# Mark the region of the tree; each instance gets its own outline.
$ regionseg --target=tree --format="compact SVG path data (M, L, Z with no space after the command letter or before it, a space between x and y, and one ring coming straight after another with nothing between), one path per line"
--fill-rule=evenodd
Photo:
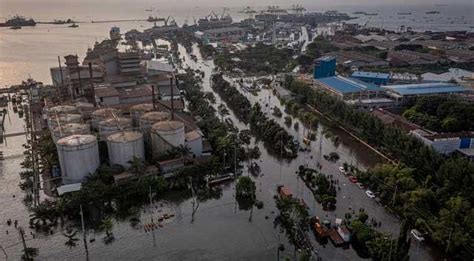
M239 208L245 210L251 210L249 218L249 222L251 222L253 214L253 207L256 202L256 187L255 183L251 178L247 176L242 176L244 177L240 177L237 183L236 188L236 198L239 205Z
M104 236L103 241L105 244L109 244L113 242L115 238L112 232L114 224L113 221L113 219L109 217L102 219L99 229L105 232L105 238Z
M146 171L146 166L143 160L135 156L133 156L133 158L129 161L127 162L130 164L129 171L134 174L139 175L139 176L144 174Z
M68 226L63 234L68 240L64 244L70 248L78 246L76 242L80 240L76 237L77 233L77 230L75 230Z

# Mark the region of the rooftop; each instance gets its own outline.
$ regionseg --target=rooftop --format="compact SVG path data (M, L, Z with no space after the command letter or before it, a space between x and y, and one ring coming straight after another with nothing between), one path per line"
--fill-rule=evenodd
M460 86L456 84L448 83L423 83L419 84L413 84L395 85L391 85L383 86L383 88L400 95L422 95L432 94L455 93L461 93L468 92L469 89Z
M335 76L331 77L323 78L315 80L343 94L347 93L351 93L363 91L381 91L381 88L373 84L367 83L353 78L349 78L340 76Z
M190 132L187 132L185 135L185 140L189 142L190 141L192 141L198 139L202 137L199 133L198 131L194 130Z
M352 77L360 77L369 78L384 79L388 80L390 78L390 74L386 73L373 72L359 71L355 71L354 73L353 71Z

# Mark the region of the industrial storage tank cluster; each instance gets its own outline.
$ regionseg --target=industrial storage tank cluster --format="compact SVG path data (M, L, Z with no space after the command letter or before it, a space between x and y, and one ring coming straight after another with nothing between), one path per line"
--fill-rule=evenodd
M120 117L121 115L121 111L117 109L113 108L102 108L104 109L99 109L93 112L91 116L91 124L92 128L98 130L99 128L99 123L103 121L115 117L113 116Z
M92 135L72 135L58 140L57 145L58 154L62 175L63 184L81 183L92 173L94 173L100 164L98 145L96 137Z
M55 142L62 138L73 135L84 135L89 134L91 133L90 126L89 124L73 123L69 123L62 125L55 128L52 132L52 137Z
M116 117L118 118L111 118L100 122L99 125L99 134L101 138L101 139L106 140L109 135L112 134L122 131L129 131L133 129L132 124L132 120L128 118Z
M139 105L135 105L130 108L130 113L133 123L133 124L135 127L139 127L139 121L142 115L148 112L150 112L154 111L154 107L153 104L137 104Z
M174 147L178 147L181 145L185 146L185 127L183 123L178 121L168 121L164 121L156 123L152 126L151 137L152 143L153 157L156 158L161 156L165 154L169 150Z
M130 166L130 162L135 157L141 160L144 160L145 154L143 136L142 132L132 131L126 131L113 134L107 137L107 143L109 155L110 164L112 165L117 164L128 168Z

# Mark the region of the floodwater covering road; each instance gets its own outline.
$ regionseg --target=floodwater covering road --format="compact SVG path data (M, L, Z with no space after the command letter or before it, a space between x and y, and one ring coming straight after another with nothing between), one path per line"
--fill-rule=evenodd
M288 242L286 236L274 227L273 221L277 214L273 197L276 193L276 184L285 184L293 191L294 195L305 200L310 208L310 214L333 220L337 217L343 218L345 213L354 209L364 208L369 215L382 223L380 230L398 236L399 224L397 219L387 214L383 208L365 195L364 191L358 188L338 172L338 167L344 162L352 163L362 169L368 168L381 161L378 156L335 128L328 126L321 120L317 134L317 141L312 143L310 153L299 153L298 158L292 161L280 160L269 154L261 142L256 143L262 154L258 162L263 173L254 179L257 186L257 199L264 201L264 208L260 210L254 209L252 221L249 222L250 211L242 211L238 209L234 195L234 184L223 185L222 198L201 202L191 223L192 200L188 198L170 197L145 207L141 220L142 224L149 222L152 215L156 215L161 203L163 208L176 214L176 218L153 232L146 232L142 229L133 228L128 221L115 221L113 231L116 240L106 246L102 241L103 234L88 231L88 260L277 260L277 247L281 242L287 247L279 256L293 258L293 248ZM39 248L38 260L86 260L86 252L81 239L76 247L70 249L65 245L66 239L59 230L52 235L37 234L34 239L28 228L29 213L22 203L24 193L18 188L22 146L26 139L20 136L7 139L0 147L4 151L5 159L0 174L0 183L2 187L0 191L0 244L5 250L9 260L20 260L22 248L17 231L12 227L6 225L6 218L17 219L20 225L26 229L27 246ZM322 171L338 180L342 190L338 191L336 211L323 211L320 205L315 202L308 189L295 173L299 165L306 164L314 167L321 153L326 154L333 151L337 152L342 158L335 164L321 159ZM213 61L202 60L196 45L192 51L199 59L195 63L180 44L179 49L181 55L186 57L184 65L206 72L203 81L203 90L212 92L209 79L214 69ZM311 235L315 249L324 260L356 260L360 259L353 249L336 248L330 243L323 247L318 244ZM263 89L257 96L244 92L251 102L270 103L271 107L278 106L286 117L284 109L271 91ZM23 130L24 123L12 112L5 126L7 133ZM320 132L325 128L341 138L341 144L336 146ZM298 132L285 126L282 119L275 118L286 130L301 141L304 134L301 122ZM229 117L240 130L249 129L230 112ZM428 255L421 246L418 258L412 256L412 260L430 260ZM217 93L215 108L222 102ZM267 107L262 106L269 117L273 117ZM93 243L89 239L96 239Z

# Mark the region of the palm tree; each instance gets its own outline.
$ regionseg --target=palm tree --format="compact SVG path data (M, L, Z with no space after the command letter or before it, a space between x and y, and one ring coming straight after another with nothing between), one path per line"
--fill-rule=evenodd
M68 226L63 234L68 240L65 243L65 245L69 247L70 249L73 247L77 246L77 244L76 242L80 240L76 237L77 233L77 230L75 230Z
M139 176L145 173L146 169L146 167L143 160L135 156L133 156L132 160L128 161L128 162L130 165L129 170L130 172Z
M100 226L100 230L104 231L106 235L105 236L103 239L103 240L105 244L109 244L113 242L114 238L112 231L114 224L112 218L108 217L108 218L103 219Z

